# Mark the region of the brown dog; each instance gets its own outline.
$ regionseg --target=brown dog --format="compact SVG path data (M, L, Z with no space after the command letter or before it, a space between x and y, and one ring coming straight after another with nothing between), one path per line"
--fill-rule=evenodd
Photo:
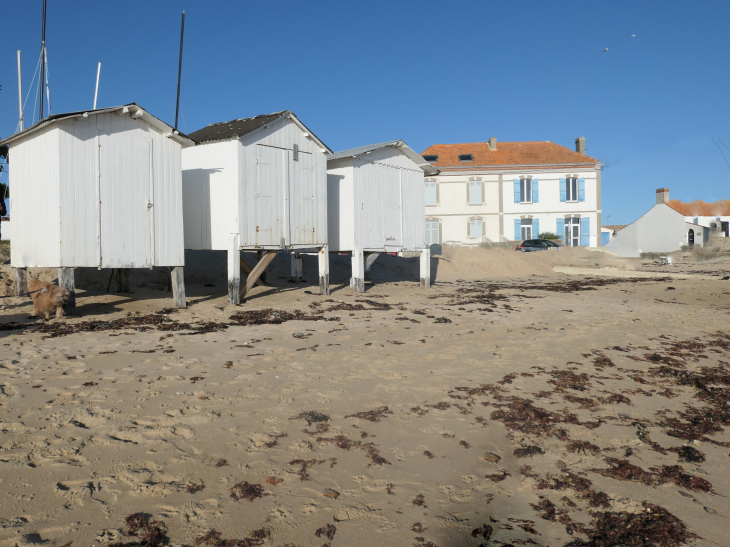
M55 310L56 318L62 318L65 314L63 306L67 304L70 294L68 290L64 287L60 287L54 284L33 279L31 279L29 285L29 291L34 293L30 295L34 304L34 312L31 317L42 315L48 320L51 312Z

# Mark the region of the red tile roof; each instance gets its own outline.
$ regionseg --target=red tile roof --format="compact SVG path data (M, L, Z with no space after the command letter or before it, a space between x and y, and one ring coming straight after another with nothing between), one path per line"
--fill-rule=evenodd
M486 166L495 167L533 165L554 165L600 163L597 159L579 153L558 144L546 141L534 142L498 142L496 151L489 151L489 142L450 144L435 144L423 151L421 155L438 155L438 162L431 162L440 169L456 167L465 168L476 166ZM473 154L474 162L459 161L458 156L462 154Z
M682 202L679 200L668 200L667 205L681 214L685 216L730 216L730 200L719 200L712 202L706 202L699 200L688 202Z

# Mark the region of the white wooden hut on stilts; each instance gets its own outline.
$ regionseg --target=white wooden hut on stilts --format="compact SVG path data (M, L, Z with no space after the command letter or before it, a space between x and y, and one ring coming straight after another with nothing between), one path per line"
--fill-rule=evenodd
M301 277L301 260L295 253L318 251L321 294L329 294L329 261L327 241L327 164L326 155L332 151L320 140L289 110L276 113L209 125L189 135L199 144L183 152L183 192L185 235L185 248L202 250L226 250L228 254L228 301L237 305L255 283L260 282L260 276L279 250L292 252L293 275ZM240 250L256 250L259 254L259 262L252 269L240 256ZM248 274L247 282L241 287L241 269Z
M59 284L67 287L72 294L67 311L71 315L75 313L74 267L120 268L123 292L128 292L129 268L172 267L173 295L176 307L185 307L181 150L195 143L134 103L116 107L52 115L1 142L9 147L10 183L12 187L10 214L13 221L13 243L11 247L11 264L16 270L16 295L26 292L26 268L59 268Z
M328 156L328 239L331 251L352 252L352 268L351 287L357 292L364 292L364 281L369 278L370 268L379 253L421 252L420 281L422 287L430 287L430 250L425 241L425 208L424 175L435 176L439 171L411 149L403 141L397 140L341 151Z

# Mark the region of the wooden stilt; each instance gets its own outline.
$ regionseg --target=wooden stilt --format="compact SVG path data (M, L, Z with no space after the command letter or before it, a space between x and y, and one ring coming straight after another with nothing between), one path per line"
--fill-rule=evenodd
M15 286L15 295L18 296L27 292L28 292L27 272L27 268L14 268Z
M369 282L371 279L371 269L372 265L379 256L379 253L367 253L365 257L365 261L364 280Z
M75 285L73 268L58 268L58 283L59 287L65 287L70 293L68 301L65 307L66 315L68 316L72 316L76 315Z
M329 250L327 244L320 249L318 254L319 270L319 279L320 291L322 295L330 295L329 280Z
M130 286L130 268L118 268L117 271L117 293L131 293Z
M231 246L227 251L228 267L228 297L229 303L236 305L240 305L240 282L241 274L240 261L239 238L238 234L232 235Z
M302 259L300 253L291 253L291 280L297 283L301 282L303 266L302 268Z
M240 267L243 272L247 274L247 276L250 275L253 270L243 259L244 258L240 258ZM260 278L256 280L255 284L261 286L266 286L266 285L262 280L261 278Z
M362 249L353 249L351 259L352 271L351 286L356 293L364 293L364 254Z
M257 251L257 257L259 263L262 259L265 251L259 251L261 250ZM266 284L266 274L267 273L263 272L260 277L263 283Z
M180 267L174 267L171 274L172 282L172 292L175 308L186 308L186 301L184 277L184 269L181 265Z
M420 259L420 286L423 288L430 288L431 284L430 271L430 248L427 248L422 251Z
M240 297L242 300L265 270L265 268L269 265L276 255L278 251L266 251L261 255L263 255L260 260L249 275L245 285L241 289Z

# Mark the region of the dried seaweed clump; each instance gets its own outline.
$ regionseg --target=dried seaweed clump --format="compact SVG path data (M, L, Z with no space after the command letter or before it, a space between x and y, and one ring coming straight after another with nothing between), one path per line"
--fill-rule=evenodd
M139 545L149 547L163 547L169 544L169 538L167 535L167 528L163 522L155 520L149 521L147 517L141 513L135 513L126 517L123 532L125 536L137 538L136 541L125 543L118 542L110 545L109 547L129 547Z
M333 540L336 533L336 528L333 524L328 524L323 527L316 530L315 535L317 537L326 536L329 540Z
M617 512L600 512L592 513L595 519L591 528L584 526L579 527L579 531L588 536L588 540L575 540L567 544L566 547L649 547L653 546L672 547L679 547L698 537L689 532L683 522L664 508L645 502L643 506L643 511L637 513Z
M394 413L386 406L382 406L378 408L373 410L360 412L350 415L346 415L345 418L354 417L367 420L373 422L379 422L381 418Z
M270 535L266 529L251 531L250 538L240 539L225 539L221 538L221 533L215 529L211 529L194 540L193 544L197 547L199 546L214 547L253 547L263 545L264 539ZM264 533L263 537L259 537L262 531Z
M712 484L705 479L687 474L680 465L666 466L659 468L652 468L648 472L639 467L631 464L626 460L621 460L614 458L605 458L611 468L605 469L591 469L593 472L619 480L639 482L651 486L655 486L668 483L673 483L681 487L695 491L712 492Z
M701 463L705 461L705 454L691 446L684 446L671 448L668 450L674 452L678 454L680 462Z
M326 414L316 411L304 411L299 414L290 418L290 420L298 420L307 421L308 426L312 426L312 423L317 423L326 422L330 420L330 416Z
M340 321L339 317L331 317L327 318L322 315L308 314L298 310L291 312L266 308L266 309L243 311L232 314L229 318L234 324L242 326L269 324L281 324L292 320L305 321Z
M237 501L242 500L247 500L253 502L256 498L261 498L268 495L264 491L263 487L258 484L249 484L246 480L231 487L230 492L230 497Z
M536 454L540 455L544 454L544 451L540 446L531 445L526 447L515 449L513 453L516 457L520 458L527 457L531 457Z

